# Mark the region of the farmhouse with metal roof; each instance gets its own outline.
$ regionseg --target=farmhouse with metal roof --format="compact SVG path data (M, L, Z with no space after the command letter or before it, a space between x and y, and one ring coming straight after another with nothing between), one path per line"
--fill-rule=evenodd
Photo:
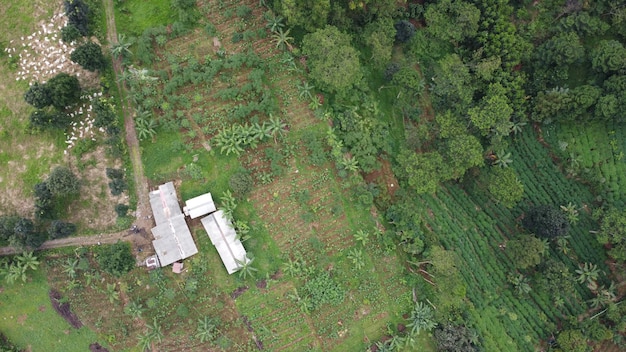
M199 252L198 251L179 205L175 189L172 181L159 186L158 190L150 192L150 204L153 212L156 225L151 231L154 237L153 244L155 250L161 266L166 266L178 261L189 257Z

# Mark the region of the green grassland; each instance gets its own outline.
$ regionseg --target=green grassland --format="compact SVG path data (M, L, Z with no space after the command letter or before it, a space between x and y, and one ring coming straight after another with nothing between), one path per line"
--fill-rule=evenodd
M25 284L20 281L12 285L5 285L0 292L0 330L14 343L21 348L36 351L82 352L88 350L91 343L98 342L102 345L106 345L97 335L87 327L83 327L77 330L71 326L53 309L48 295L49 287L47 281L48 270L44 267L33 273Z

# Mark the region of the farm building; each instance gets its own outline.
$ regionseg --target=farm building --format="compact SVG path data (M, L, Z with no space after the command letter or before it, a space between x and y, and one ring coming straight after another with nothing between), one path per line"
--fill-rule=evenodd
M169 182L159 186L158 190L150 192L150 204L153 212L156 225L151 231L154 237L153 244L157 256L161 266L166 266L196 254L198 251L186 222L185 217L181 210L173 183Z
M187 204L183 208L183 212L192 219L214 212L217 210L211 195L210 193L206 193L199 196L188 200L184 203Z
M232 274L240 269L240 263L247 261L246 252L241 242L237 237L236 232L230 220L225 215L223 211L219 210L201 219L201 221L212 243L216 248L229 274Z

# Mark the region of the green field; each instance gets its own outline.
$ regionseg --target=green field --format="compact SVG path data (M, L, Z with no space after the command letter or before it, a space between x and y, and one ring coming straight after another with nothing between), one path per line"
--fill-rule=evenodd
M21 348L36 351L82 352L88 350L90 344L97 342L106 347L106 343L87 327L83 327L77 330L67 323L52 307L48 293L50 287L47 281L48 270L44 267L34 272L25 284L20 281L12 285L4 285L0 293L0 330L15 344Z

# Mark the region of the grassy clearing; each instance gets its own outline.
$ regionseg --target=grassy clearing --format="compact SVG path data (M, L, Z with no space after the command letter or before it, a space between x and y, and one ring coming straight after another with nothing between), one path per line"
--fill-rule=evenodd
M141 35L145 29L162 25L164 26L170 24L176 20L176 13L171 8L171 1L167 0L141 1L143 0L127 0L122 2L116 2L115 9L116 24L118 32L123 34L137 36Z
M27 284L19 282L9 286L4 286L0 293L0 329L9 339L22 348L34 351L82 352L88 350L91 343L98 342L102 345L106 345L99 337L87 327L83 327L77 330L72 328L52 307L48 294L50 288L46 280L47 268L41 268L32 275Z

